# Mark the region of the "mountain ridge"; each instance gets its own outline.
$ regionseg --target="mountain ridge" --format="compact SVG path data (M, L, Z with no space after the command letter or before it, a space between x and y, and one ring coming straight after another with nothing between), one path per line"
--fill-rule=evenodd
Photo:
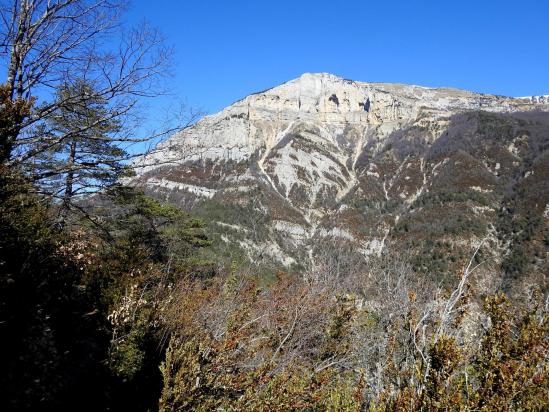
M247 96L214 115L208 116L159 145L156 151L135 161L137 175L130 181L153 195L195 211L211 208L239 208L250 216L227 218L233 212L219 213L215 227L221 243L238 245L252 262L267 256L287 266L303 262L315 264L319 242L328 239L352 243L361 256L383 253L388 242L402 242L399 226L418 214L415 205L435 194L450 193L447 207L452 210L456 199L465 199L467 209L485 223L476 236L461 233L450 236L450 243L470 247L491 233L497 222L493 214L501 206L507 189L524 177L517 177L532 156L543 160L548 138L544 127L549 109L549 101L543 97L515 98L482 94L453 89L440 89L403 85L353 82L328 74L305 74L279 86ZM439 183L452 167L454 183ZM496 261L501 264L509 249L498 254ZM260 223L242 223L253 215Z
M429 90L448 91L464 92L477 95L483 95L507 98L516 99L525 99L529 100L534 99L545 99L549 98L549 94L541 95L512 96L492 93L480 92L472 91L450 86L424 86L417 84L394 82L370 82L366 81L349 79L327 72L306 72L297 77L286 81L280 84L255 92L253 92L242 98L235 101L227 106L230 106L243 100L247 97L253 95L261 94L284 85L298 81L301 78L305 76L333 78L346 82L360 85L383 86L391 85Z

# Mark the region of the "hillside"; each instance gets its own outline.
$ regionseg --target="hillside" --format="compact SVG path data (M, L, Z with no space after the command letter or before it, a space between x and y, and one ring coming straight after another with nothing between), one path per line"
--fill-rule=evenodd
M326 74L305 74L299 78L240 100L217 114L205 118L162 143L154 152L136 161L137 174L131 183L144 187L149 194L192 210L213 223L212 230L218 244L226 253L243 255L252 261L298 267L323 264L344 252L366 257L392 250L409 253L415 270L444 281L463 264L474 248L484 239L485 272L501 274L489 282L499 282L547 273L548 218L549 188L547 183L549 132L549 100L548 96L515 98L480 94L454 89L436 89L396 84L354 82Z
M238 412L549 411L549 85L547 29L549 2L343 2L155 2L124 0L19 0L0 6L4 80L0 83L0 401L0 412L33 411ZM299 70L343 72L347 78L320 72L299 74ZM415 84L370 82L360 80L396 80ZM207 115L198 107L217 108Z

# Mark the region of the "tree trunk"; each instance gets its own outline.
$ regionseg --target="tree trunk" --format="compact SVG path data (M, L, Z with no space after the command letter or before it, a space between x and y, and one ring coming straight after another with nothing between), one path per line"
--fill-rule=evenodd
M9 90L8 98L12 101L22 97L23 93L23 74L22 69L24 49L25 45L24 43L28 28L27 22L28 18L28 5L27 0L23 0L20 5L17 1L13 1L13 7L12 14L16 23L16 30L11 47L9 63L7 72L6 83ZM0 151L0 162L9 161L12 153L14 143L18 137L21 129L21 121L14 118L14 123L9 133L3 133Z
M15 0L12 12L14 16L17 16L17 25L15 39L14 37L10 55L10 62L8 67L7 78L6 82L10 88L10 97L13 101L18 97L22 97L23 92L22 87L22 79L23 75L22 71L23 57L24 51L23 49L28 29L28 4L26 0L23 0L17 9L17 3ZM20 83L16 88L16 82Z
M61 217L64 219L70 207L70 205L73 195L74 173L74 168L76 153L76 149L77 145L76 141L72 141L70 144L69 158L67 164L68 172L65 181L65 187L61 212Z

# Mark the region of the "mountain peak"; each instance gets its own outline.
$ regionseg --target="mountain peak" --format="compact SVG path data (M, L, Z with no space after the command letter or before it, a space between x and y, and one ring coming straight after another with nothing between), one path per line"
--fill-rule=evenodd
M419 197L426 195L439 180L440 169L448 176L458 172L443 164L444 158L431 161L431 153L445 147L460 147L467 142L458 131L466 127L469 133L475 133L475 117L461 115L468 112L479 113L489 120L495 114L549 109L549 102L542 99L519 99L474 93L455 89L434 89L399 84L354 82L328 73L305 73L299 77L268 90L250 95L216 114L208 116L159 145L154 152L137 160L137 173L132 183L145 187L148 192L184 206L208 203L225 208L229 205L255 205L250 213L262 215L268 221L264 240L247 241L244 235L252 233L249 227L239 228L239 221L221 222L237 228L232 240L225 238L224 242L237 242L251 256L268 255L285 264L292 264L297 249L312 251L316 240L331 236L354 242L363 254L379 253L384 247L390 229ZM492 190L501 167L518 168L522 147L529 147L519 127L503 144L498 141L500 130L493 136L495 149L482 156L495 158L484 164L481 158L471 168L483 167L478 176L464 177L455 184L472 181L470 190L486 193ZM385 211L381 209L374 214L362 216L360 206L365 202L372 205L399 204L402 210L378 219ZM464 162L471 160L456 157L453 167ZM339 216L342 222L334 223L334 216ZM457 116L459 126L452 126Z
M421 91L430 91L436 94L456 95L461 96L467 95L482 96L507 97L486 93L474 92L451 87L431 87L412 84L400 83L368 82L348 79L326 72L306 72L297 77L265 91L266 92L288 84L292 85L309 84L314 82L335 87L345 84L347 85L373 89L383 90L389 93L397 94L406 92L411 93L415 92L421 94ZM549 104L549 95L536 95L532 96L508 97L509 98L524 100L536 104Z
M529 110L535 105L548 105L549 101L544 98L536 98L516 99L509 97L490 95L449 88L435 88L393 83L369 83L350 80L328 73L304 73L299 77L267 90L252 94L225 109L220 115L225 116L227 112L244 111L251 116L270 117L277 112L279 117L292 118L309 118L313 121L374 124L413 119L417 117L420 111L437 111L444 115L448 113L466 110L511 111L522 109Z

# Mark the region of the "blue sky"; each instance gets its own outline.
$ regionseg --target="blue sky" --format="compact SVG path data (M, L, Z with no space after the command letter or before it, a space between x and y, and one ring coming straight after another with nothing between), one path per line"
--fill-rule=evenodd
M174 45L176 52L172 90L191 105L212 113L251 93L271 87L307 72L329 72L343 77L362 81L407 83L428 86L449 86L481 92L515 96L549 94L549 0L495 0L459 1L439 0L285 1L134 0L128 21L137 22L144 18L162 30L169 44Z

